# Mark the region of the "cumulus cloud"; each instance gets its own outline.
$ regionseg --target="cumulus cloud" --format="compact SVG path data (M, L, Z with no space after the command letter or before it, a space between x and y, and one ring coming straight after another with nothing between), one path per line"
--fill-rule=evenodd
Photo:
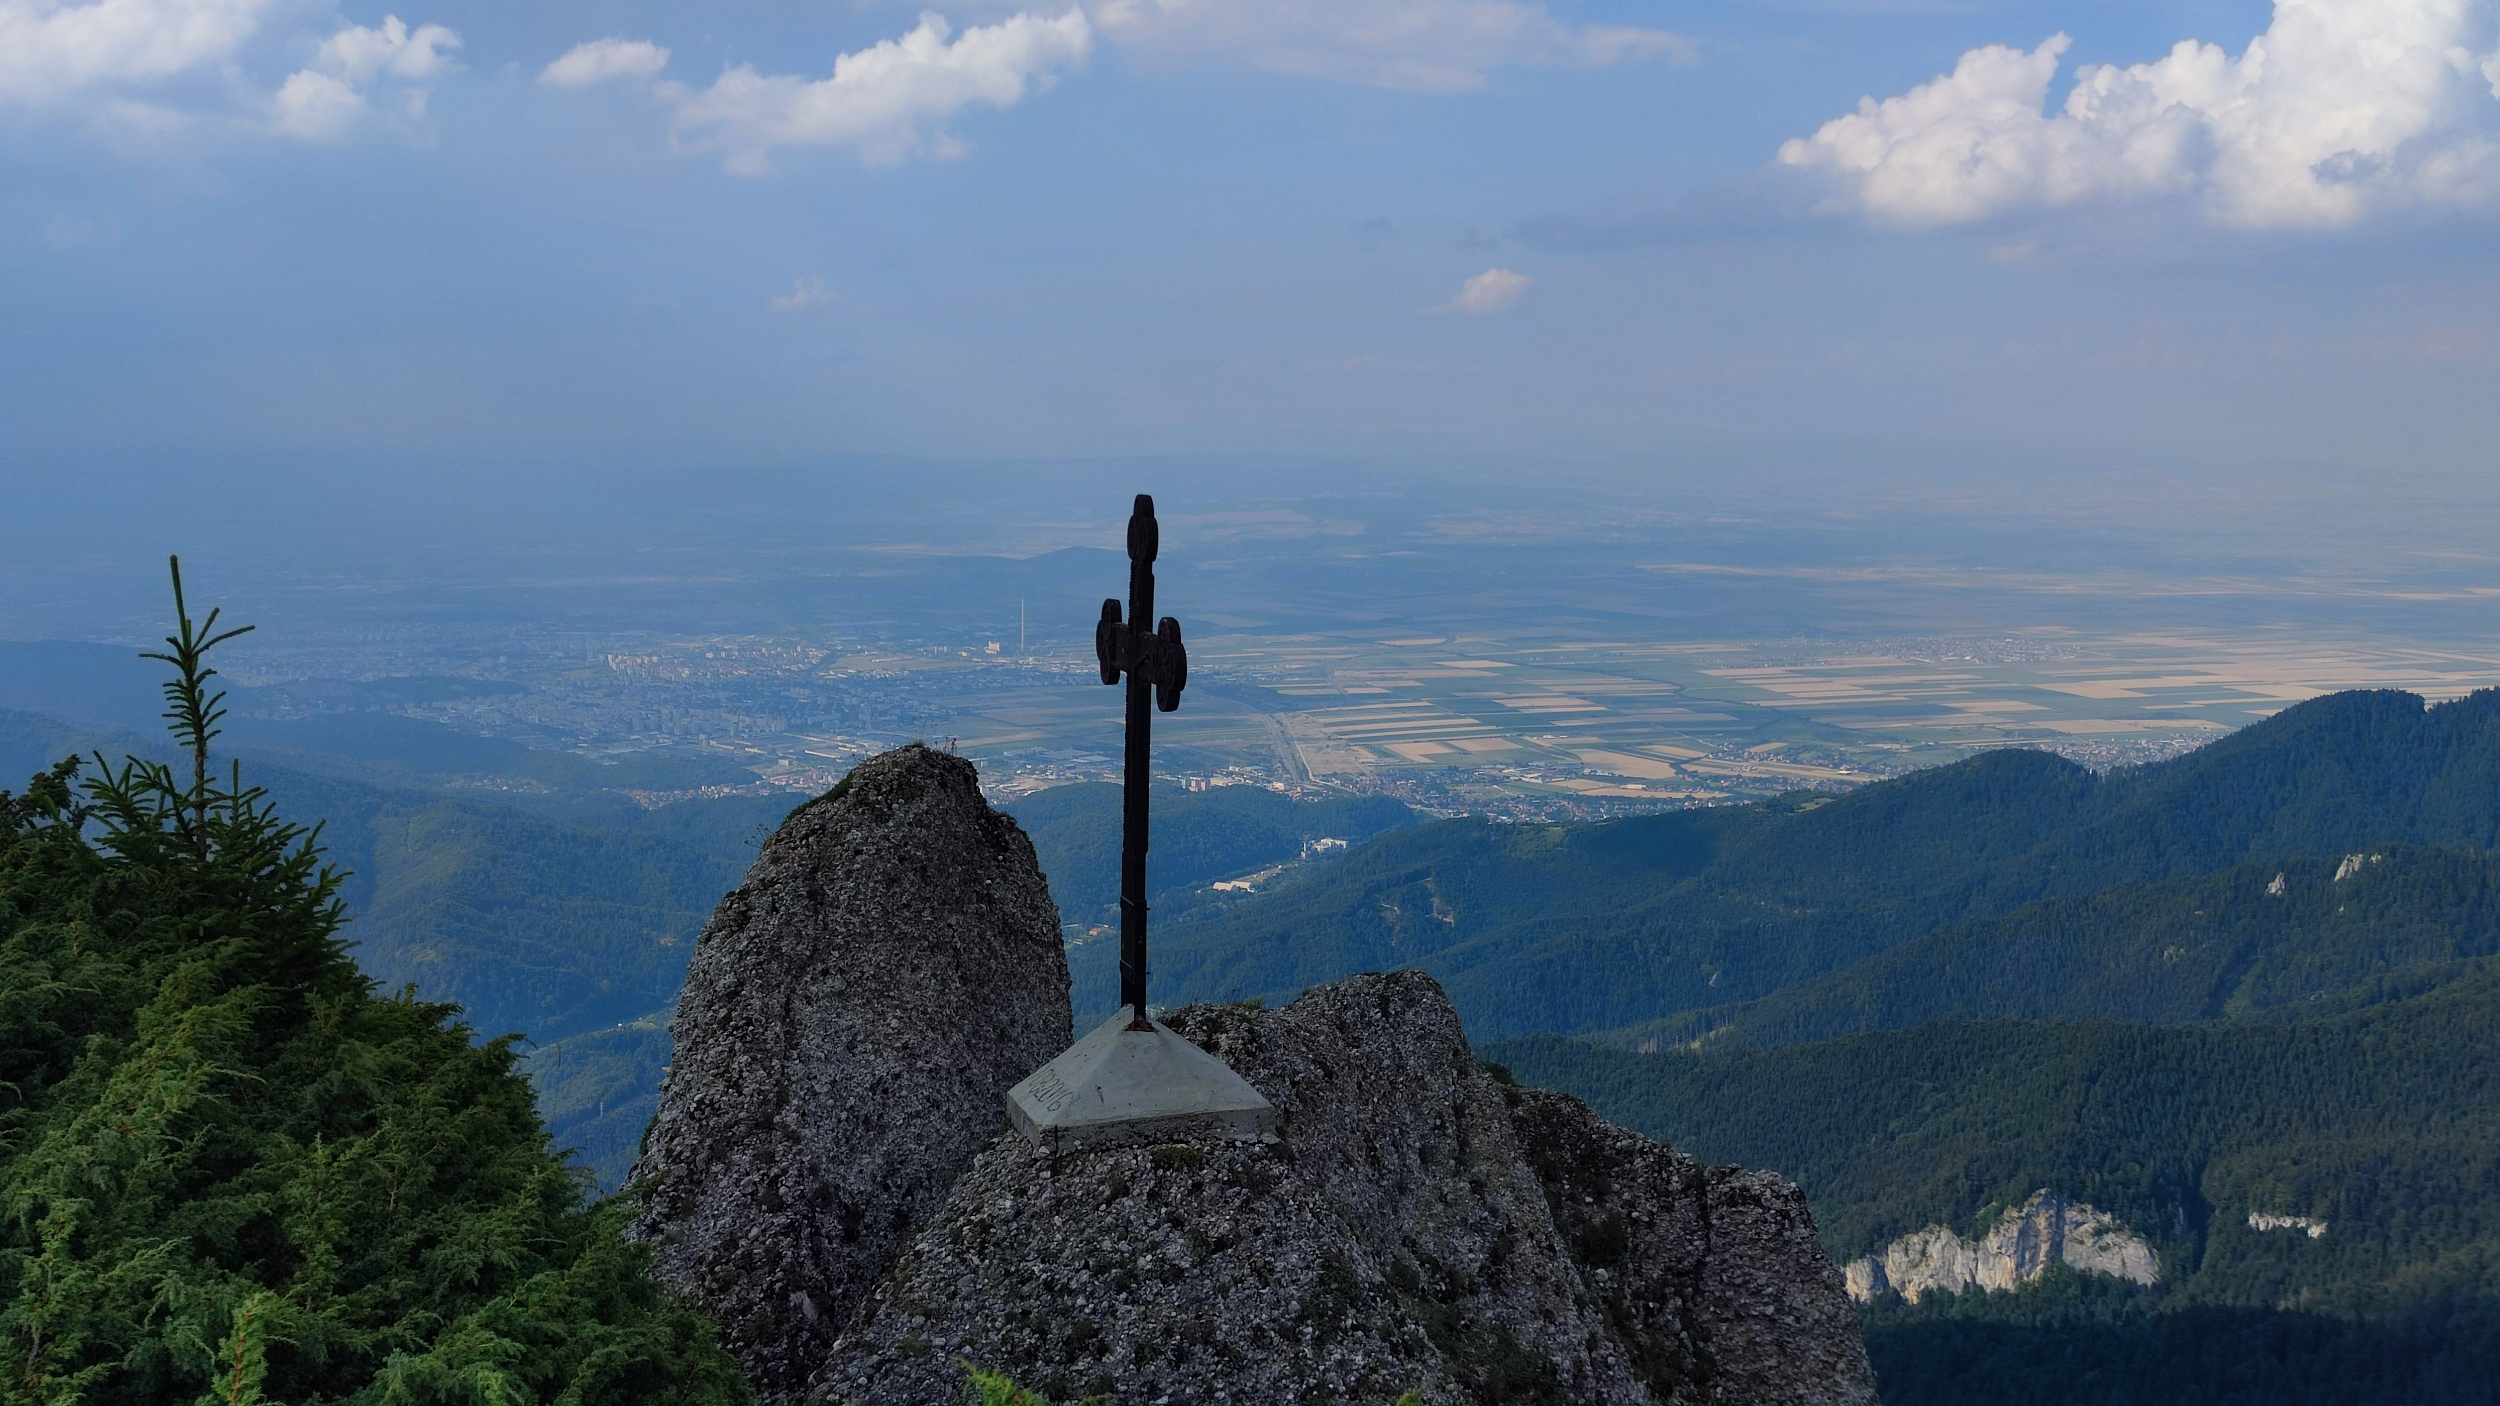
M610 37L579 44L548 65L539 76L540 83L561 88L578 89L614 79L648 79L656 77L668 63L669 49L646 41Z
M1535 280L1528 276L1497 267L1488 269L1465 280L1459 292L1450 302L1437 306L1429 311L1480 314L1503 311L1514 305Z
M1054 20L1026 13L954 36L944 18L929 12L904 36L838 58L830 77L818 80L760 73L746 65L733 66L703 91L662 83L659 90L674 104L673 128L681 144L720 152L733 172L752 175L767 169L771 151L785 147L848 147L873 164L891 163L925 147L947 155L961 149L950 137L930 134L932 125L975 103L1003 109L1053 85L1064 70L1082 65L1090 55L1094 35L1083 12L1073 9Z
M0 0L0 103L40 109L136 138L163 137L210 118L228 132L253 131L324 140L340 136L373 111L369 97L383 94L404 117L421 114L430 82L454 70L458 35L440 25L409 26L394 15L375 27L348 25L319 39L271 26L277 17L302 11L287 0ZM258 87L246 72L247 48L275 43L309 46L312 60L271 91Z
M85 4L61 4L54 0L0 0L0 101L31 107L54 103L92 89L143 87L222 65L258 32L277 0L98 0Z
M2018 210L2165 196L2184 198L2219 223L2250 228L2335 227L2385 208L2478 206L2500 201L2500 53L2480 57L2470 47L2484 30L2491 0L2277 0L2270 26L2238 55L2189 39L2150 64L2086 66L2055 113L2047 111L2048 92L2069 41L2060 33L2029 52L1998 45L1968 51L1949 74L1825 124L1812 136L1784 143L1779 160L1835 179L1841 204L1902 225L1949 225Z
M422 115L430 90L426 85L458 67L450 52L462 42L456 33L438 24L412 28L394 15L375 28L349 25L323 40L311 65L290 75L269 102L270 125L284 134L310 141L330 141L345 136L372 112L368 90L385 88L398 112L411 119Z
M1270 71L1426 93L1481 89L1490 70L1513 65L1604 65L1639 59L1691 60L1691 42L1667 31L1618 27L1569 28L1540 6L1518 0L1103 0L1093 10L1103 33L1123 45L1193 56L1234 57Z

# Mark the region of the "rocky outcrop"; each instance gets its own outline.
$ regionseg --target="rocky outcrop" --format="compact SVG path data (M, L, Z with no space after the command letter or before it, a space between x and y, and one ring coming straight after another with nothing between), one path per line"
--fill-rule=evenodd
M1543 1402L1614 1406L1874 1402L1851 1308L1796 1190L1772 1177L1707 1167L1603 1123L1571 1099L1504 1088L1476 1063L1448 1001L1428 976L1394 972L1317 988L1281 1011L1197 1006L1169 1014L1167 1024L1241 1073L1282 1115L1277 1135L1265 1142L1177 1144L1051 1158L1012 1135L993 1139L866 1303L814 1378L809 1400L832 1406L920 1406L959 1398L965 1361L1004 1371L1056 1399L1213 1403Z
M1983 1237L1968 1240L1939 1224L1893 1241L1880 1254L1853 1261L1844 1271L1849 1294L1862 1302L1889 1291L1915 1302L1928 1292L1960 1293L1973 1287L1996 1293L2039 1278L2054 1263L2147 1285L2160 1281L2158 1252L2110 1215L2042 1189L2018 1207L2006 1212Z
M633 1233L654 1242L658 1272L672 1287L713 1314L758 1387L769 1399L797 1390L899 1251L944 1201L980 1147L1002 1127L1001 1094L1070 1043L1069 981L1056 912L1028 838L982 799L971 763L915 744L864 762L835 790L795 812L763 847L744 884L721 903L697 942L675 1023L675 1057L634 1175L644 1199Z
M1656 1401L1661 1403L1848 1402L1873 1400L1859 1324L1798 1187L1773 1174L1705 1164L1605 1122L1576 1099L1543 1090L1514 1094L1515 1124L1584 1283Z

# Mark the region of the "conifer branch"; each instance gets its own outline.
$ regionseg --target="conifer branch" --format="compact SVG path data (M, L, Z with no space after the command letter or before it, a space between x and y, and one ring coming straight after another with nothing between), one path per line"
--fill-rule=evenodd
M213 647L255 629L249 625L218 632L216 628L222 609L216 606L197 624L189 617L177 555L168 558L179 632L164 639L171 652L145 652L141 657L172 664L178 676L161 686L170 706L163 715L192 758L193 785L178 809L189 817L193 848L206 858L208 814L212 799L208 779L209 742L221 732L217 725L225 715L223 690L210 694L207 683L218 672L205 664L205 656Z

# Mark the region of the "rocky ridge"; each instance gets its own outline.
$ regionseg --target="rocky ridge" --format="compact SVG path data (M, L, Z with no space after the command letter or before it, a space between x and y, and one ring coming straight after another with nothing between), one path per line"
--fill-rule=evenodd
M1166 1023L1237 1070L1280 1110L1279 1136L1265 1143L1176 1144L1050 1159L1012 1135L993 1140L870 1298L815 1378L808 1400L828 1406L897 1406L953 1400L965 1361L1002 1370L1055 1399L1209 1403L1763 1403L1872 1403L1875 1398L1854 1315L1797 1190L1774 1177L1706 1166L1604 1123L1571 1098L1505 1087L1475 1061L1449 1003L1429 976L1403 971L1319 987L1279 1011L1200 1006L1168 1014Z
M1072 1025L1058 915L1027 837L983 799L970 762L915 744L865 761L836 789L794 812L765 844L741 887L722 901L696 943L675 1024L675 1056L633 1177L644 1199L632 1233L652 1241L661 1278L720 1320L726 1339L767 1398L796 1392L877 1279L1002 1124L1001 1093L1068 1045Z

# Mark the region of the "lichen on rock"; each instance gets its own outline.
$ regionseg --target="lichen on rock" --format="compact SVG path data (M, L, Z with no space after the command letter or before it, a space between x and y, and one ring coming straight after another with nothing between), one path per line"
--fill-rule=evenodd
M1070 1043L1069 979L1056 911L1027 836L983 799L969 761L916 744L864 761L834 790L794 812L765 844L741 887L722 901L698 940L677 1012L675 1057L633 1178L644 1200L633 1233L655 1242L655 1266L669 1285L719 1318L725 1337L767 1399L797 1390L876 1281L1002 1124L1001 1093Z

